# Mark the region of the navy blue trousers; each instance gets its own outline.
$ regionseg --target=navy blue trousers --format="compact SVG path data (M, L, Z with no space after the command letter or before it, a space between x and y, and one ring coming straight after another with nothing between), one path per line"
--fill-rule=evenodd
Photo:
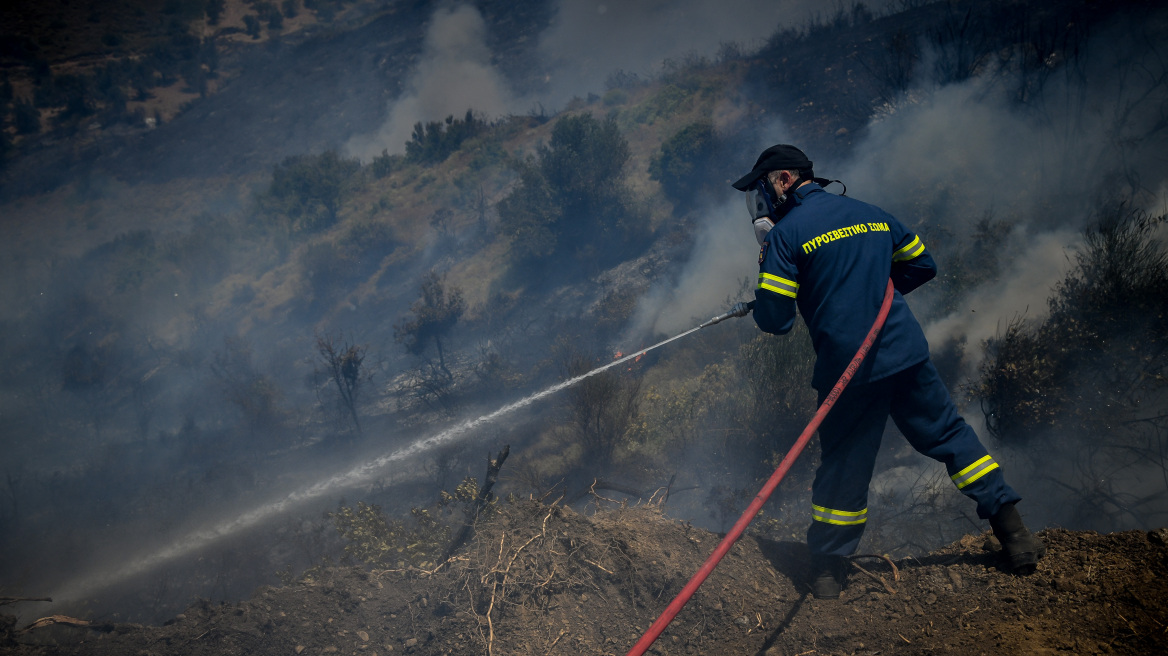
M960 415L931 361L926 361L885 379L865 384L852 384L847 387L821 425L819 432L822 456L812 489L813 520L806 536L811 554L847 556L855 552L866 524L868 490L887 418L891 416L898 428L916 450L944 464L951 478L960 491L977 502L977 514L985 520L1005 504L1019 501L1020 497L1006 482L1000 468L981 443L975 432ZM820 404L827 394L820 392Z

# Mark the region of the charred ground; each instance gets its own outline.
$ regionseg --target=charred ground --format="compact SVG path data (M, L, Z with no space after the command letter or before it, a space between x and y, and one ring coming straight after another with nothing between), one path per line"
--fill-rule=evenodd
M585 515L557 505L527 501L501 504L480 522L474 538L437 572L339 567L313 569L291 586L260 588L250 600L235 604L197 603L161 627L95 622L87 628L56 626L15 631L6 617L5 652L16 654L486 654L624 654L714 548L720 536L665 517L660 507L613 508ZM1048 529L1040 533L1050 549L1035 575L1017 578L997 568L996 541L987 533L968 536L926 556L890 563L875 557L857 560L844 596L838 601L815 601L804 583L807 558L803 544L747 537L739 541L649 653L700 654L800 654L1159 653L1168 648L1168 530L1108 534Z

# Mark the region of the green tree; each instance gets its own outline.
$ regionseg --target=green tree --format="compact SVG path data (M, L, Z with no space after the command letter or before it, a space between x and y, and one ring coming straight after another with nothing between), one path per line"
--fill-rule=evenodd
M538 149L536 158L522 165L520 185L498 205L501 232L511 237L514 258L523 266L555 258L571 257L589 266L603 265L625 255L643 242L644 223L632 208L630 196L622 174L630 156L630 148L612 119L601 121L587 113L559 119L554 128L548 144Z
M526 262L548 257L556 251L557 245L556 227L560 219L560 208L547 181L535 166L523 166L518 189L500 201L497 207L501 221L501 232L511 239L511 254L517 261Z
M354 187L361 166L359 160L341 158L335 151L329 150L317 156L307 155L289 157L274 168L271 185L262 201L267 212L284 216L291 232L314 231L331 226L336 222L338 213L345 199Z
M660 182L666 194L682 201L690 201L709 184L708 165L717 152L718 140L713 125L708 120L688 124L663 143L658 154L652 161L649 168L651 178Z
M465 310L465 303L460 289L446 286L444 278L431 271L424 277L420 286L420 296L409 308L414 317L394 326L395 340L404 344L409 352L416 355L423 353L430 342L434 343L439 359L439 367L448 378L453 377L446 365L444 359L443 339L458 322Z

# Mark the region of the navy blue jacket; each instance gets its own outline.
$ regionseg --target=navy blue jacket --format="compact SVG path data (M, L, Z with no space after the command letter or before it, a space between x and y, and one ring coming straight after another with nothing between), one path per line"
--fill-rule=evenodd
M753 316L762 331L783 335L792 329L797 308L807 324L817 357L812 384L820 392L832 388L854 355L877 317L890 276L896 290L885 326L853 381L859 383L878 381L928 359L928 346L921 328L902 296L936 276L936 265L919 238L889 214L875 206L824 191L817 183L807 183L788 193L784 215L766 237L759 256L760 271Z

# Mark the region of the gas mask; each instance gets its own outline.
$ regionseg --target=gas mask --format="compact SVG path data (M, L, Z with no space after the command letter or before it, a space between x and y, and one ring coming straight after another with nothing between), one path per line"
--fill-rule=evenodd
M786 199L786 195L779 196L767 178L763 175L746 193L747 208L750 213L756 238L759 244L763 243L767 234L778 218L776 208L782 205Z

